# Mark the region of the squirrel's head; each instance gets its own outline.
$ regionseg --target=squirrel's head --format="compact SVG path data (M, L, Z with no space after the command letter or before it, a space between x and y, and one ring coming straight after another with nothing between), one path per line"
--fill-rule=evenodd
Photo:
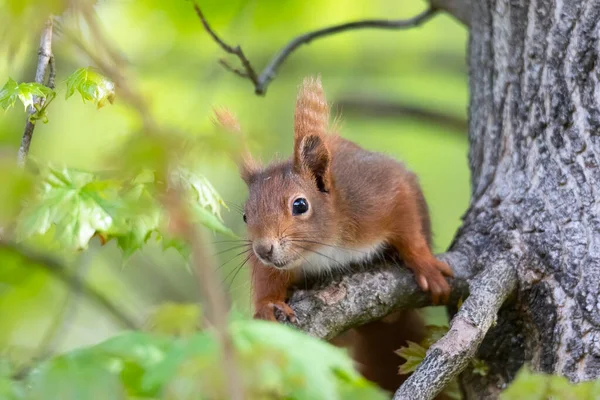
M291 269L302 263L314 248L328 244L335 233L336 219L333 196L334 184L331 174L331 154L329 150L327 134L329 115L329 110L319 78L309 78L304 80L299 92L296 104L294 131L294 153L290 160L271 164L263 168L245 152L238 162L241 175L248 187L249 195L244 208L244 217L254 253L259 260L265 264L281 269ZM239 126L227 112L216 117L223 126Z

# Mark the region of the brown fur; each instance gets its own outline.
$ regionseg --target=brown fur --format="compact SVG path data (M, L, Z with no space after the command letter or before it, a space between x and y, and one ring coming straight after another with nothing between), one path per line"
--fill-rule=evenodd
M434 302L447 299L449 287L444 277L453 275L451 269L432 255L430 247L430 225L427 207L416 176L401 163L385 155L368 151L328 130L329 108L319 79L310 78L305 80L299 91L294 122L294 153L290 159L261 168L244 158L240 165L241 174L249 187L249 196L245 206L248 234L256 252L258 246L271 250L270 260L260 259L257 254L252 254L252 280L256 317L275 321L274 308L279 309L290 318L294 318L293 311L285 302L288 289L300 272L319 273L320 269L344 267L317 257L327 251L334 251L334 257L360 257L364 249L378 253L383 245L395 249L415 275L416 281L423 290L432 292ZM402 360L392 352L411 340L418 342L422 337L422 322L412 310L396 314L392 322L375 322L359 328L351 334L354 356L365 375L387 389L396 388L405 379L397 375L397 368ZM305 198L309 204L308 212L298 215L292 215L292 203L299 198ZM228 117L221 117L222 124L239 129L239 124ZM352 249L358 253L343 253L342 249Z

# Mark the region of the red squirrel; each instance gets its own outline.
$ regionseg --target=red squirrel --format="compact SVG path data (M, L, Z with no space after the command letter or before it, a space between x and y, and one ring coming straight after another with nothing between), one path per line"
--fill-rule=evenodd
M401 163L386 155L366 150L338 135L329 125L330 113L320 78L306 78L299 89L294 116L294 147L292 158L263 167L245 151L239 162L240 174L250 190L243 216L253 251L250 257L255 318L276 321L274 310L279 310L292 322L296 317L286 302L289 287L305 274L310 275L369 261L380 256L386 250L395 251L412 271L420 288L432 294L434 303L447 300L451 290L444 276L452 277L452 271L447 264L435 258L431 250L430 220L427 206L416 176ZM366 377L391 390L403 379L397 375L397 366L403 361L392 351L404 345L406 340L419 341L423 334L423 323L413 310L396 313L384 320L358 328L351 342L364 341L366 346L354 346L354 359L371 371L362 370ZM227 110L216 111L217 122L230 130L239 131L239 123ZM368 348L366 342L388 342L383 354ZM391 369L386 365L396 363Z

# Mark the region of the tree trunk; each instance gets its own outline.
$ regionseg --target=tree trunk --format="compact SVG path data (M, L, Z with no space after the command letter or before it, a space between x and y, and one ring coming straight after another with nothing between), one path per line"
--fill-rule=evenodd
M599 38L600 1L596 0L473 0L469 49L470 81L470 144L469 161L472 174L472 200L452 249L467 249L482 270L500 255L509 255L517 268L518 290L500 311L496 326L490 330L478 352L478 357L486 361L490 368L488 375L484 377L465 372L460 379L467 399L496 398L525 362L538 371L563 375L576 382L600 377L600 96Z

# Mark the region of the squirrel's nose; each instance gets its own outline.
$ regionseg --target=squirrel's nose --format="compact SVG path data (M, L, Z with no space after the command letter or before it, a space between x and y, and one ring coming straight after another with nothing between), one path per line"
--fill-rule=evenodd
M262 259L266 261L272 261L273 252L274 248L273 242L268 240L256 240L253 244L253 248L255 253Z

